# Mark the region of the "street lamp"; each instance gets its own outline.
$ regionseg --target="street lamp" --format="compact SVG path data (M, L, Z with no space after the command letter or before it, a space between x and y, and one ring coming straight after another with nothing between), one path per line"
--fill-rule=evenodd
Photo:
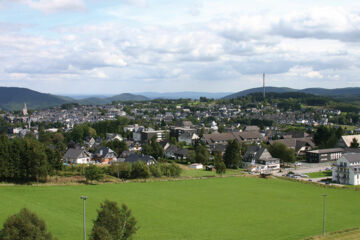
M322 195L323 197L323 230L322 235L325 236L325 215L326 211L325 213L326 207L326 196L328 195L324 194Z
M88 200L88 197L83 195L82 194L81 199L83 199L83 226L84 236L84 240L86 240L86 221L84 220L86 219L85 215L86 217L85 212L85 202L87 198Z

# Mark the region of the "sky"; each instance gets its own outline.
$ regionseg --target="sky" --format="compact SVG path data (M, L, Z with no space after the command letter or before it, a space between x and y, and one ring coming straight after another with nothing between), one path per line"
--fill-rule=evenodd
M213 92L233 92L262 86L262 72L266 73L267 86L290 87L299 89L312 87L335 88L360 86L360 0L250 0L88 0L0 0L0 86L24 87L43 92L66 95L77 94L117 94L125 92L169 92L190 91Z

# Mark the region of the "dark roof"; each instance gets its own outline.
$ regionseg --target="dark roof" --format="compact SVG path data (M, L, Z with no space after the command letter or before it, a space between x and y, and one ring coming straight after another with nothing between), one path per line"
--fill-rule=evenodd
M113 155L111 156L116 157L116 153L111 149L107 147L102 147L98 149L95 153L97 157L106 158L108 154L109 155Z
M140 161L147 163L154 162L155 160L152 156L146 155L141 155L134 153L132 154L129 155L129 156L125 158L125 162L134 163Z
M215 144L213 150L214 152L218 151L223 152L225 152L227 145L228 144Z
M188 152L188 150L186 149L181 148L174 145L172 145L166 149L165 152L168 153L173 153L171 154L186 156Z

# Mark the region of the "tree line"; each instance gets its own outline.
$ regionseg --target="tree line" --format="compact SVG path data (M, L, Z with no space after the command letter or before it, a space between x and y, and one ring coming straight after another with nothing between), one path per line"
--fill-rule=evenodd
M54 173L56 171L61 169L62 163L61 159L62 157L61 153L55 149L46 146L35 139L30 138L18 139L10 139L3 134L0 138L0 181L16 182L45 181L47 176Z

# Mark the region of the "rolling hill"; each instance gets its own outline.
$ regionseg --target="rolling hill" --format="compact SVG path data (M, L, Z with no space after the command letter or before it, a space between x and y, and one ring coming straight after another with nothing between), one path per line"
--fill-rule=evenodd
M266 87L266 92L282 93L289 92L299 92L316 95L322 96L326 96L338 98L356 98L360 97L360 88L341 88L333 89L317 88L297 89L278 87ZM241 91L224 97L224 99L229 99L242 97L247 95L253 93L263 92L263 88L259 87L261 88L254 88Z
M114 101L147 101L151 99L144 96L127 93L123 93L121 94L110 97L102 98L96 97L92 97L79 100L75 101L81 104L90 104L94 105L109 104L113 102Z
M39 92L24 88L10 87L0 87L0 109L9 111L10 110L21 110L26 102L28 108L31 109L40 108L44 108L53 106L60 105L70 100L63 97Z

